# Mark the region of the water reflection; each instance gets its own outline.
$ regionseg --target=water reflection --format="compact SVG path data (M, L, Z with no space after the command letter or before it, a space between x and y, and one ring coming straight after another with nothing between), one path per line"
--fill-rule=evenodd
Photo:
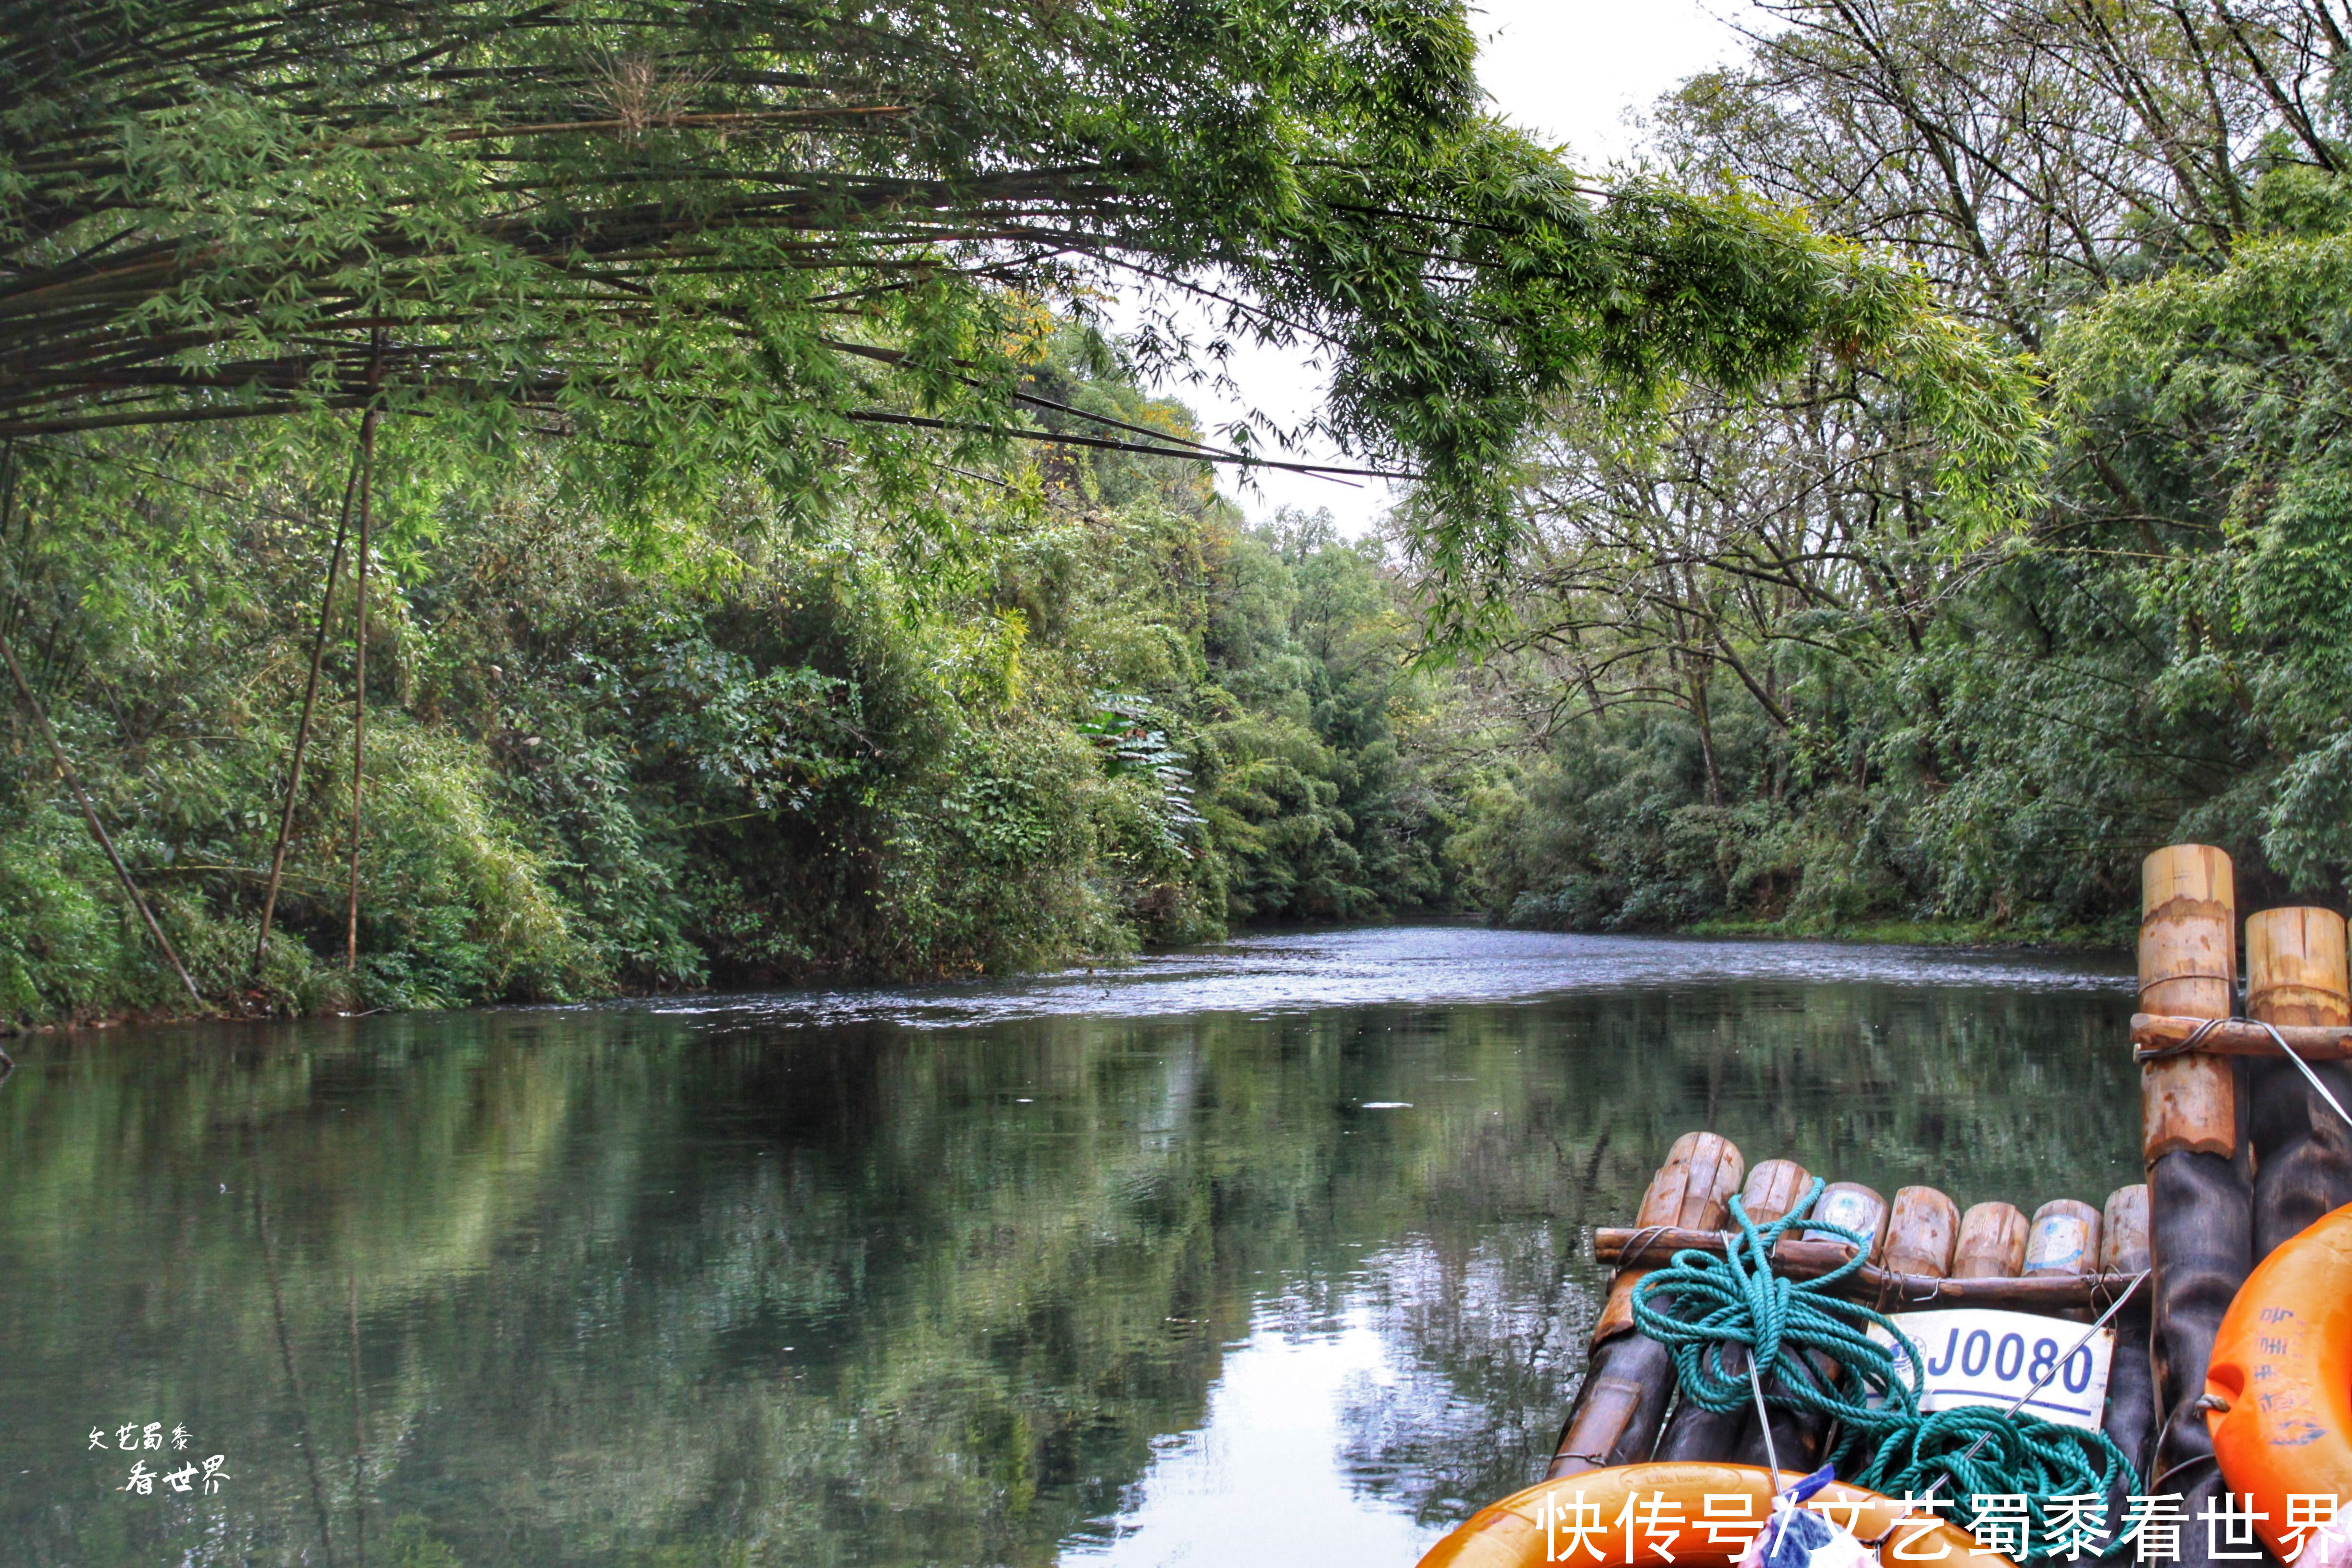
M1885 1188L1931 1176L1961 1201L2103 1195L2135 1163L2125 983L2075 966L1894 952L1545 938L1440 928L1259 939L1126 973L938 991L99 1035L28 1043L0 1102L0 1558L53 1563L753 1564L1409 1563L1420 1542L1532 1474L1555 1429L1599 1293L1583 1229L1625 1214L1667 1141L1694 1125ZM118 1426L183 1422L235 1478L216 1497L123 1494Z
M1108 1568L1172 1568L1179 1563L1412 1563L1439 1531L1391 1510L1364 1506L1365 1475L1333 1442L1334 1422L1397 1386L1385 1340L1361 1310L1309 1330L1286 1331L1278 1310L1265 1314L1244 1343L1226 1355L1200 1429L1162 1442L1106 1550L1086 1540L1072 1542L1063 1560L1073 1567L1099 1563Z

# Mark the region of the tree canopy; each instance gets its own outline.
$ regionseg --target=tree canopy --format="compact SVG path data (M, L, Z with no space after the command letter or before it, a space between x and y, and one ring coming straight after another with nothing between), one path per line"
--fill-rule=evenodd
M1910 279L1735 194L1697 199L1644 182L1602 192L1483 110L1462 10L1433 0L1045 0L1006 5L575 5L530 0L438 0L393 9L345 0L291 6L203 0L12 0L0 61L0 437L375 405L454 422L476 452L524 433L584 437L576 458L643 490L694 491L745 469L769 477L783 507L805 514L852 481L921 509L942 473L1037 410L1020 377L1058 314L1087 314L1112 289L1153 285L1162 305L1131 343L1147 369L1213 374L1229 342L1245 336L1321 356L1334 381L1320 432L1371 465L1422 477L1433 507L1433 554L1454 574L1498 564L1508 531L1497 479L1549 401L1591 392L1639 401L1685 375L1745 387L1820 342L1910 353L1929 304ZM1265 432L1242 426L1202 452L1223 460L1265 452Z
M1669 924L1727 915L1815 924L1951 918L2004 930L2127 932L2145 851L2179 838L2228 846L2248 900L2334 900L2352 875L2352 762L2343 447L2346 324L2352 317L2346 14L2322 0L1964 6L1930 0L1787 0L1766 8L1747 59L1694 79L1659 106L1651 153L1689 182L1803 206L1823 228L1910 258L1945 306L2025 359L2047 416L2051 461L2002 527L1968 519L1936 477L1946 433L1829 353L1749 396L1690 385L1646 444L1580 415L1552 423L1526 477L1529 549L1517 559L1512 689L1540 724L1542 761L1497 799L1490 897L1538 921Z

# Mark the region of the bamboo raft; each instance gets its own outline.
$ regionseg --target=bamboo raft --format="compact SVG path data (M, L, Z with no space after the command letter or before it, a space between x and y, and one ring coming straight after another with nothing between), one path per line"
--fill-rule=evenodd
M2144 862L2137 1012L2129 1039L2141 1069L2144 1183L2116 1188L2098 1205L2063 1196L2027 1210L2005 1201L1960 1207L1933 1185L1903 1186L1889 1199L1856 1182L1829 1184L1811 1216L1870 1238L1866 1262L1837 1289L1883 1311L1977 1306L2038 1314L2080 1325L2121 1300L2102 1426L2153 1488L2183 1493L2190 1520L2223 1486L2203 1412L2207 1365L2221 1319L2254 1263L2320 1216L2352 1200L2352 1135L2287 1051L2352 1106L2352 1007L2343 915L2320 908L2266 909L2244 920L2245 988L2239 1016L2238 924L2232 864L2221 849L2193 845L2162 848ZM1759 1226L1789 1213L1811 1186L1812 1174L1786 1158L1747 1166L1739 1150L1713 1131L1682 1136L1654 1174L1631 1226L1595 1230L1595 1258L1615 1271L1548 1479L1654 1459L1766 1462L1767 1445L1756 1413L1717 1414L1675 1398L1675 1373L1666 1349L1636 1330L1632 1307L1634 1284L1681 1249L1725 1251L1732 1195ZM1774 1250L1775 1271L1795 1279L1821 1278L1851 1260L1852 1245L1826 1236L1790 1237ZM1811 1468L1829 1434L1816 1417L1773 1408L1770 1446L1782 1470ZM2204 1563L2209 1545L2196 1530L2184 1532L2182 1563Z

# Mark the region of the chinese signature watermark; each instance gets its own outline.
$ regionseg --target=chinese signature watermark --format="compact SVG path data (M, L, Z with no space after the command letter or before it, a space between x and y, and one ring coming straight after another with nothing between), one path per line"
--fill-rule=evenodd
M115 1428L110 1443L107 1428L94 1426L89 1431L88 1449L113 1453L158 1453L157 1468L151 1469L145 1457L136 1458L123 1484L111 1489L143 1496L153 1495L160 1482L166 1493L214 1495L232 1477L226 1473L226 1456L216 1454L197 1461L193 1458L179 1462L194 1437L184 1426L175 1424L167 1435L161 1422L131 1423Z

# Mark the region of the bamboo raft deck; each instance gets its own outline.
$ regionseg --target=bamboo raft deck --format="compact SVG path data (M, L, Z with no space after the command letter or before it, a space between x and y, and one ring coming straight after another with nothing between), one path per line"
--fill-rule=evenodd
M2063 1196L2027 1209L2003 1201L1960 1207L1934 1185L1904 1185L1889 1199L1856 1182L1831 1182L1811 1216L1871 1238L1864 1265L1840 1283L1841 1294L1883 1311L1982 1307L2035 1314L2083 1328L2120 1301L2102 1426L2151 1484L2183 1493L2189 1518L2223 1488L2202 1412L2206 1369L2220 1320L2253 1264L2319 1216L2352 1200L2352 1135L2311 1080L2352 1106L2352 1006L2342 914L2307 906L2262 910L2245 918L2242 1016L2233 867L2222 850L2191 844L2158 850L2144 862L2138 1002L2128 1037L2141 1070L2144 1182L2115 1189L2099 1205ZM1629 1225L1595 1230L1594 1257L1615 1272L1548 1478L1659 1458L1765 1463L1765 1437L1753 1410L1723 1415L1677 1399L1668 1352L1634 1327L1633 1287L1681 1249L1726 1250L1734 1194L1759 1226L1787 1215L1810 1188L1813 1175L1792 1160L1769 1159L1748 1169L1739 1150L1713 1131L1691 1131L1675 1142ZM1791 1233L1774 1248L1774 1270L1792 1279L1819 1279L1851 1261L1853 1247L1830 1236ZM1773 1408L1770 1444L1783 1470L1811 1468L1829 1434L1820 1419ZM2184 1541L2183 1563L2203 1563L2206 1542Z

